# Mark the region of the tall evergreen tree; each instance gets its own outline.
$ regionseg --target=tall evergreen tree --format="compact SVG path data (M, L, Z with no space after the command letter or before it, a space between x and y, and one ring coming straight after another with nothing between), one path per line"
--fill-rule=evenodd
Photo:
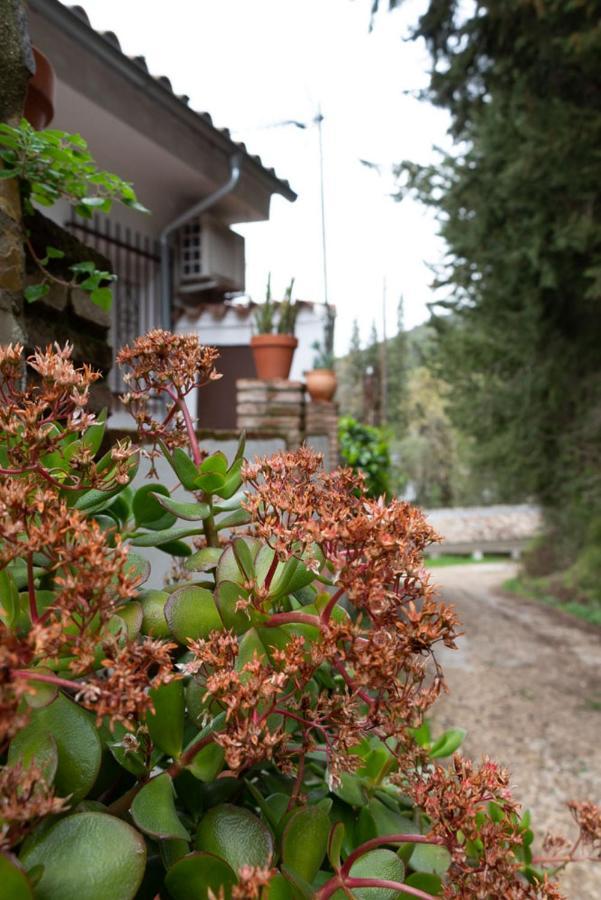
M450 111L457 150L434 167L402 166L407 186L440 213L441 231L449 247L448 263L438 272L438 285L447 293L442 306L452 313L437 318L440 371L451 386L453 420L475 439L481 464L500 475L508 497L536 496L544 505L569 562L601 516L601 153L601 2L597 0L480 0L470 12L459 0L431 0L415 32L426 41L434 60L428 98Z

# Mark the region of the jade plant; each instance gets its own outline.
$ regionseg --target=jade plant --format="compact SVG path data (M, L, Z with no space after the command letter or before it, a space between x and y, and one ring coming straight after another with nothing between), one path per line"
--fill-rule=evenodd
M550 838L540 860L533 856L531 823L509 794L507 773L488 759L477 767L457 752L464 733L457 729L433 736L427 714L445 684L436 656L437 644L453 648L458 626L453 610L437 599L422 564L422 551L436 536L418 510L399 500L386 503L366 497L362 476L347 469L324 473L319 456L307 448L245 463L243 439L233 460L201 450L185 400L189 392L216 379L217 351L199 345L196 337L154 331L120 353L130 391L125 399L138 424L139 446L122 441L103 451L105 422L88 411L88 392L97 374L74 366L69 348L39 350L25 361L19 345L0 350L0 821L0 894L15 900L103 900L219 898L379 898L559 898L552 875L568 861L601 854L601 812L590 803L572 804L579 833L573 843ZM150 587L151 568L140 547L179 558L180 580ZM162 455L174 472L169 484L133 481L141 456Z

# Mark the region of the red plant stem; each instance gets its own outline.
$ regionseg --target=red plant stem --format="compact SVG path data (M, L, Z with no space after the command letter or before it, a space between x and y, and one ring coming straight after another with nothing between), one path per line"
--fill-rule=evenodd
M375 878L351 878L343 879L338 873L324 885L315 895L316 900L326 900L340 889L344 891L349 888L370 887L391 888L398 891L402 891L412 896L426 900L437 900L432 895L421 890L398 882Z
M373 848L388 844L401 844L405 843L424 844L436 844L440 845L444 842L439 838L432 838L425 835L408 833L410 834L394 834L376 837L365 842L351 852L345 861L340 870L342 874L347 875L355 861Z
M278 613L273 615L264 623L264 627L277 627L284 624L292 624L294 623L311 625L321 629L321 622L319 617L314 615L298 612L287 612L285 613Z
M294 785L287 808L287 812L292 809L298 798L302 787L305 765L305 754L301 752L297 768L297 773Z
M188 436L194 462L197 466L200 465L202 459L200 450L193 423L185 398L180 394L171 389L167 388L167 392L175 404L182 414Z
M336 669L342 676L346 684L365 702L370 706L374 706L377 702L364 691L357 688L348 672L340 660L334 660L333 664Z
M371 887L377 887L395 889L424 900L436 900L436 898L431 894L403 883L385 879L356 878L346 879L345 886L350 888Z
M264 586L268 590L270 587L278 565L279 561L277 554L274 551L274 556L265 579Z
M209 734L194 743L182 754L180 758L173 763L167 770L167 774L171 776L175 776L193 760L197 753L214 740L214 734Z
M86 686L82 683L72 681L45 673L36 673L32 670L12 670L13 677L26 680L42 682L72 690L78 690Z
M321 618L322 622L327 623L331 616L332 612L338 601L342 596L344 592L343 589L339 589L331 596L326 606L323 610L321 614Z
M32 554L30 552L27 556L28 598L29 596L29 610L32 623L36 623L39 621L39 617L37 608L35 586L34 579Z

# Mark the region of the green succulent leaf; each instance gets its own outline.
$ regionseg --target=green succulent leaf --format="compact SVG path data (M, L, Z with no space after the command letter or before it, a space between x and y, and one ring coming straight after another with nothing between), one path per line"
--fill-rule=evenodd
M190 835L180 820L175 805L175 793L170 776L165 773L151 779L134 797L130 810L133 822L143 832L156 839L177 839L190 840Z
M28 729L23 729L13 737L10 745L8 757L8 764L13 765L20 763L23 767L28 768L33 765L39 768L45 781L50 785L54 780L58 766L58 750L56 740L52 734Z
M335 870L339 868L341 863L341 854L345 836L345 827L343 822L337 821L332 827L328 837L327 850L328 858L333 869Z
M185 563L185 568L189 571L207 571L216 567L223 553L222 548L214 547L204 547L192 555Z
M230 469L224 477L223 485L214 491L218 496L225 500L234 496L239 489L242 483L242 475L241 473L244 460L240 459L235 461Z
M221 746L214 742L212 742L199 751L187 767L192 774L199 780L205 782L211 782L215 780L223 768L224 762L224 752ZM197 736L194 740L198 740Z
M185 856L170 867L166 875L165 882L170 897L177 900L208 900L209 895L218 897L222 888L227 899L231 894L231 889L237 882L236 875L230 866L219 856L206 852L195 852Z
M223 630L224 626L211 592L204 588L193 586L185 586L173 592L166 603L164 611L166 619L172 634L181 644L185 644L190 639L207 638L212 631Z
M35 888L35 900L134 900L144 874L146 862L146 849L144 840L132 827L116 817L97 812L82 812L61 819L21 854L21 862L29 870L36 866L43 866L41 877Z
M451 756L461 745L467 733L464 729L455 728L446 731L432 746L429 753L431 759L445 758Z
M19 600L18 589L15 580L9 571L5 568L0 573L0 617L7 627L11 629L15 626L19 613Z
M166 591L148 590L138 595L141 604L143 613L142 626L142 633L154 637L166 638L170 636L170 629L164 613L165 606L170 596Z
M237 538L232 542L232 549L240 574L245 581L250 581L254 574L253 558L251 550L247 542L243 539Z
M222 451L217 451L206 458L200 465L199 470L202 473L217 473L221 475L225 475L228 469L228 459Z
M288 868L294 871L309 883L313 881L326 854L331 824L328 810L325 806L318 805L304 807L294 811L287 822L282 835L281 848L282 859Z
M358 858L350 868L350 876L354 878L373 879L379 879L403 883L405 874L405 866L396 853L387 849L375 849ZM376 891L372 888L360 888L354 887L353 896L359 900L372 900L376 897L380 900L395 900L399 895L398 890L391 888L381 888ZM338 891L333 895L336 900L343 900L344 896L343 891Z
M442 885L441 878L437 875L419 872L410 874L404 881L409 886L419 889L435 897L440 895L442 891ZM414 896L402 891L398 896L400 900L414 900Z
M417 844L410 858L409 864L413 870L423 873L432 874L443 876L448 869L451 861L450 854L446 848L437 845Z
M135 492L132 503L132 509L137 527L144 527L156 531L163 531L171 528L177 520L176 516L161 505L158 498L162 496L165 500L170 497L168 488L160 484L148 484L141 487Z
M32 885L25 871L16 858L4 852L0 852L0 896L8 900L34 900L34 893Z
M153 531L134 536L130 541L133 546L144 547L160 547L191 536L196 536L202 533L202 529L196 528L170 528L163 531Z
M156 499L158 504L170 513L177 518L190 521L197 521L205 519L210 515L211 511L209 506L205 503L175 501L169 496L157 494Z
M216 581L231 581L242 584L245 579L240 569L234 553L233 545L231 543L223 552L218 564L216 574ZM260 542L256 538L240 537L235 541L245 543L248 549L250 556L252 562L255 559L261 546Z
M101 742L95 725L93 716L60 693L48 706L32 711L28 725L18 734L22 741L34 741L37 734L42 741L49 733L55 739L58 755L58 765L55 777L55 785L59 796L71 796L72 805L85 797L93 786L99 771L102 754Z
M238 872L243 866L251 866L266 867L270 865L274 851L273 835L264 823L246 808L227 804L221 804L210 809L200 821L195 842L196 848L214 854L227 862L234 872Z
M153 704L154 710L147 713L146 720L151 739L158 748L171 757L177 758L182 750L184 735L185 705L185 695L183 681L178 679L151 690L150 695Z
M164 454L184 488L191 491L196 490L196 480L198 476L198 470L192 459L187 454L184 450L178 447L171 454L163 444L160 444Z
M242 609L235 609L239 601L248 597L248 592L243 589L240 585L229 581L223 581L218 583L215 593L215 601L222 620L226 628L232 630L237 634L243 634L250 626L250 620L248 614Z

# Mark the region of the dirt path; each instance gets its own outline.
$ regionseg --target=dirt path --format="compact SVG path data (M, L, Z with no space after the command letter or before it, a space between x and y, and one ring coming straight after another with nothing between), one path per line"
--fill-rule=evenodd
M510 563L457 566L433 570L433 580L441 587L443 596L457 608L465 635L460 639L458 651L445 651L441 658L451 693L437 704L436 722L440 727L461 726L469 731L463 750L475 760L487 754L510 768L516 797L532 812L534 825L541 834L546 830L571 834L571 817L563 805L567 799L589 799L601 804L601 632L544 606L504 596L499 587L514 571ZM601 900L601 863L574 867L563 876L562 887L569 900Z

